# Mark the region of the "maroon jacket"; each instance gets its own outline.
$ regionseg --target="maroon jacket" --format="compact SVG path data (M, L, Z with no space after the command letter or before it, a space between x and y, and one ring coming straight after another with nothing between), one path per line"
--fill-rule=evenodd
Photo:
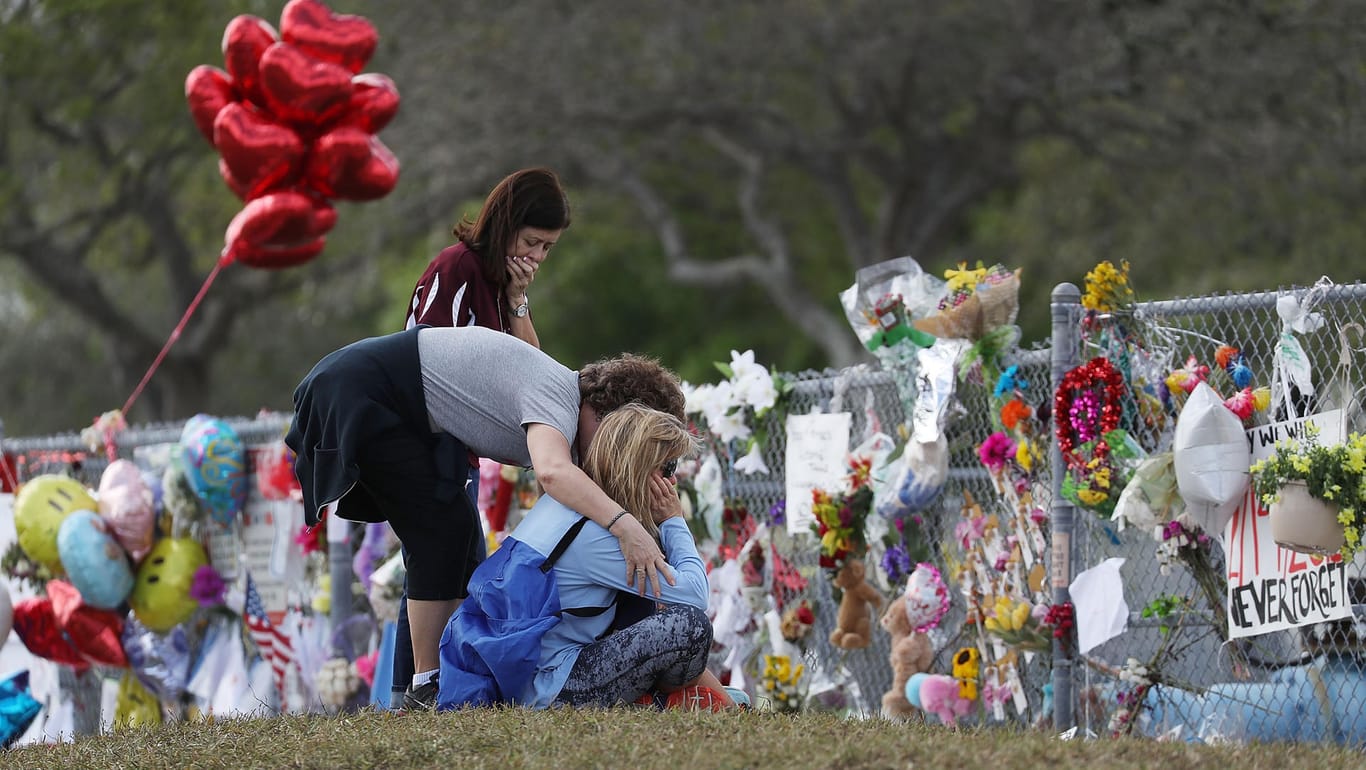
M419 324L441 327L477 325L504 332L509 331L497 288L484 277L477 255L461 241L439 253L432 261L415 286L404 328L411 328Z

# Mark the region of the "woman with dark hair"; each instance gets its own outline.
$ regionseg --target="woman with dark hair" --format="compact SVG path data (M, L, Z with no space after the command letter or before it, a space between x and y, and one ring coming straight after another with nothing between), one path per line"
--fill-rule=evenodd
M679 418L634 402L619 407L601 421L588 447L582 470L607 494L624 505L617 518L633 517L657 540L677 581L661 587L657 609L627 624L621 622L621 595L634 596L637 590L626 577L628 567L609 524L603 528L549 493L542 497L495 554L476 569L469 583L469 598L451 618L442 639L439 709L507 702L538 708L560 705L605 707L642 701L685 707L724 708L734 704L706 665L713 631L707 615L708 585L706 570L685 520L672 480L678 460L696 450L697 441Z
M429 265L415 287L405 325L458 326L478 325L510 333L539 348L539 343L529 311L527 290L539 267L570 222L569 202L559 179L551 169L537 167L516 171L499 182L489 194L475 219L463 218L453 230L458 242L440 253Z

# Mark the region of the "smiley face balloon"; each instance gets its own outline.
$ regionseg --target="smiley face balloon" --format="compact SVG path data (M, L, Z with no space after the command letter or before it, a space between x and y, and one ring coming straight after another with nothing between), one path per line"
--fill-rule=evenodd
M55 575L60 576L64 574L57 543L58 533L64 519L76 510L97 510L97 503L81 484L70 477L56 474L45 474L37 477L24 484L14 503L14 519L19 544L28 557L48 568Z
M155 543L138 568L135 582L128 601L137 619L148 628L158 633L164 633L190 618L199 605L190 593L195 572L209 561L205 551L197 541L186 538L163 538Z

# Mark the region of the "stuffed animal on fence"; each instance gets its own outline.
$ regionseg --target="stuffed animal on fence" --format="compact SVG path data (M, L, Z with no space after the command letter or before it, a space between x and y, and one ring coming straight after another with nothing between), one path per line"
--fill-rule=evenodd
M905 696L905 684L913 674L925 672L930 668L933 657L933 648L926 634L915 631L908 617L904 597L899 596L889 603L880 620L880 625L891 634L892 640L889 659L893 674L892 687L882 696L882 714L889 719L899 719L915 714L915 709Z
M837 625L830 635L829 640L832 645L845 649L860 649L868 646L871 641L872 612L881 607L882 595L865 580L865 567L861 561L852 559L845 562L836 575L834 583L843 593L837 613Z
M955 726L958 719L965 717L971 712L974 702L960 695L960 682L950 675L917 673L911 676L907 681L905 691L906 698L911 704L927 713L936 715L946 725Z

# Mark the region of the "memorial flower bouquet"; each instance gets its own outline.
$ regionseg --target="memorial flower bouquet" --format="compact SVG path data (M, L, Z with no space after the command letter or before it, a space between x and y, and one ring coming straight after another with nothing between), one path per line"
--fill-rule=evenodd
M1278 442L1274 453L1268 458L1255 462L1251 468L1255 492L1264 505L1270 506L1280 501L1287 487L1302 483L1309 496L1328 504L1337 506L1337 523L1342 527L1343 543L1341 554L1349 560L1361 546L1361 523L1363 506L1366 506L1366 435L1351 433L1343 443L1326 446L1320 443L1320 431L1313 423L1306 423L1303 438Z
M863 456L854 456L850 461L850 469L844 489L836 492L819 489L812 490L814 523L811 528L820 540L820 566L828 571L832 577L848 559L861 559L867 553L866 522L872 507L873 491L870 483L871 459Z
M708 434L722 445L719 456L732 456L735 470L748 474L769 474L770 470L761 453L767 445L767 425L772 424L783 425L786 398L795 385L781 374L773 373L756 361L752 349L742 353L732 350L730 363L714 362L717 369L727 378L720 383L694 386L684 382L685 414L701 417ZM735 450L733 456L726 450L733 446Z

